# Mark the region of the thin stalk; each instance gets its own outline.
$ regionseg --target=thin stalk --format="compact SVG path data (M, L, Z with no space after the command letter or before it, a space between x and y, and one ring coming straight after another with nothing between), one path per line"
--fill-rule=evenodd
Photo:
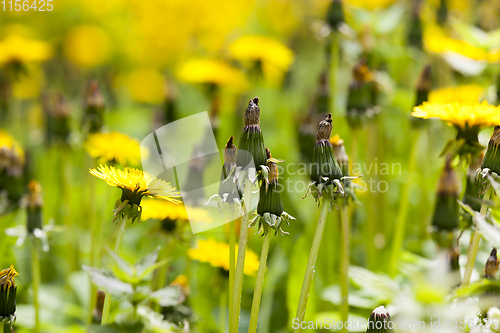
M342 236L342 249L341 253L340 276L341 298L340 309L341 319L343 323L347 323L348 319L349 311L348 295L349 285L349 277L348 272L349 268L350 244L350 228L348 206L344 203L340 209L341 230ZM347 332L347 329L345 325L343 325L341 332Z
M105 325L109 322L109 318L111 301L111 295L108 293L106 293L105 296L103 308L103 312L102 316L101 325ZM127 217L123 217L120 222L120 224L117 237L115 243L114 252L118 254L121 244L122 239L124 232L125 223L127 219Z
M219 312L219 318L221 333L225 333L227 332L226 309L228 301L228 296L226 292L225 293L224 288L221 292L219 306L220 307Z
M233 296L232 299L232 311L229 326L229 333L237 333L239 329L239 317L240 313L242 289L243 281L245 257L248 237L248 225L250 213L249 209L250 205L252 184L248 180L245 185L245 192L244 199L245 213L241 224L239 241L238 254L236 265L234 284L232 292Z
M0 333L4 333L4 328L5 324L6 323L2 322L0 324Z
M260 260L258 272L257 274L251 311L249 329L248 333L256 333L257 331L258 319L260 306L263 287L264 280L264 276L266 269L270 239L271 232L267 231L265 235L263 241Z
M40 333L40 322L39 313L40 309L38 299L39 290L40 282L40 260L38 251L36 245L36 239L33 235L31 238L32 239L31 254L32 273L33 285L33 297L35 312L35 322L34 333ZM3 327L3 323L1 326Z
M416 166L417 148L421 133L419 132L416 139L413 141L409 156L408 169L408 176L404 183L399 202L400 204L395 225L395 227L392 245L389 265L389 274L394 277L397 272L397 265L400 249L403 243L405 233L407 218L409 203L408 197L412 182L413 174Z
M469 286L475 261L478 250L480 240L481 236L477 224L476 226L476 230L474 233L471 244L469 249L468 258L463 279L462 286ZM491 186L486 192L483 197L483 202L480 211L481 215L485 216L487 211L487 206L486 201L488 201L492 191Z
M339 64L339 32L335 31L332 31L331 36L332 36L330 48L329 80L330 96L330 113L334 116L336 115L335 111L336 111L338 103L337 102L337 75Z
M229 290L228 294L229 300L229 319L232 315L232 293L234 289L234 281L236 261L236 256L235 249L236 247L235 222L234 220L229 223L229 244L230 250L229 273Z
M321 205L316 231L313 241L310 253L304 278L300 295L296 316L300 323L304 319L307 303L308 298L315 269L316 260L318 255L321 242L325 226L326 219L329 207L329 202L327 198L323 198ZM299 324L299 328L295 329L294 332L303 332Z
M153 279L151 283L152 290L155 291L160 289L164 287L164 284L167 277L168 265L164 265L156 269ZM156 262L160 262L168 258L169 254L173 252L173 249L175 245L174 237L167 236L167 240L165 240L166 245L161 248ZM159 312L161 307L157 302L152 302L152 306L153 310Z

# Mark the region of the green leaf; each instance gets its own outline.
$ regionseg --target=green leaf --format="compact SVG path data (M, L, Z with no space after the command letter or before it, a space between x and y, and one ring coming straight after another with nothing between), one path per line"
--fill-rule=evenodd
M117 268L121 271L127 275L133 276L135 272L133 266L123 259L116 253L107 246L106 247L107 252L112 256L113 262L109 264L110 268L114 271L116 267Z
M461 287L455 290L454 298L473 296L481 294L489 290L493 287L500 287L500 281L496 281L488 279L482 279L478 281L467 286Z
M178 287L174 286L169 286L156 291L155 291L150 294L150 298L152 299L161 306L165 307L178 305L184 301L184 295Z
M160 248L161 247L157 247L156 250L148 254L139 260L134 266L137 276L143 276L146 270L148 270L151 266L155 264L157 260Z
M97 286L110 293L117 296L132 295L133 293L133 288L131 284L122 281L113 276L108 272L92 267L87 266L83 266L83 269L89 274L90 278Z

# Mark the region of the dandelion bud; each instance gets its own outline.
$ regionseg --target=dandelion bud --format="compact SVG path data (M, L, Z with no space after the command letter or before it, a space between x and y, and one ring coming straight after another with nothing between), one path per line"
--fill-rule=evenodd
M0 271L0 317L11 319L14 314L16 310L16 296L17 288L15 284L15 276L19 275L12 264L11 267L7 269Z
M497 256L497 249L493 248L486 262L484 269L484 277L487 278L493 278L497 272L499 268L499 260Z
M346 116L349 124L352 127L359 127L368 119L370 119L380 112L380 108L376 106L377 102L377 87L374 81L374 74L371 72L366 63L366 59L362 58L353 68L353 78L349 86L349 89L347 105L347 112Z
M92 322L98 324L100 324L102 319L103 309L105 297L105 292L99 289L96 293L96 304L92 312Z
M85 110L84 115L82 120L82 124L87 130L90 133L100 132L104 124L104 116L105 102L104 97L100 88L98 81L94 79L89 82L85 96L84 105L85 103Z
M235 181L234 180L234 175L231 171L236 167L236 157L237 151L236 147L233 142L234 138L231 136L226 145L224 151L224 163L221 174L221 180L219 186L219 198L226 202L232 203L234 199L238 199L240 198Z
M480 185L476 181L476 171L480 169L484 154L482 152L476 157L471 157L471 161L469 164L468 170L466 176L466 185L464 195L462 201L464 204L468 205L475 211L479 211L481 207L480 189ZM465 227L468 228L472 225L472 217L469 213L462 209L462 216L463 220L466 224Z
M393 332L393 325L389 323L391 322L391 317L389 313L384 306L380 306L373 310L370 316L368 321L368 325L366 333L382 333Z
M488 145L481 167L482 169L487 168L496 174L500 175L500 152L499 148L500 144L500 126L496 126L492 135L489 141Z
M316 144L313 151L313 163L311 171L311 181L312 181L318 184L325 183L331 183L334 179L338 180L342 178L342 173L339 165L334 155L332 145L330 142L330 137L332 129L332 121L331 114L328 114L325 119L320 122L316 134Z
M422 50L422 37L423 33L422 28L422 23L420 18L420 14L421 0L413 0L412 4L411 15L407 40L409 45Z
M428 101L429 91L431 90L432 80L432 68L430 65L426 65L422 71L419 77L416 88L416 98L414 106L419 106L424 102Z
M42 229L42 214L43 200L41 194L42 189L39 183L35 180L31 180L28 185L27 206L27 229L28 233L33 234L36 229Z
M479 307L482 311L486 311L492 307L500 307L500 287L492 285L493 286L488 286L487 290L482 293L479 297ZM497 256L497 249L493 248L486 262L484 269L484 279L495 279L499 268L499 260Z
M343 8L342 4L342 0L332 0L328 8L326 16L326 21L331 30L337 30L340 24L341 24L345 21L344 18Z
M459 182L456 174L451 164L451 159L449 156L446 161L445 167L440 177L438 184L437 197L432 223L433 227L438 231L452 231L458 227L459 207L457 200L459 193Z
M177 120L177 107L176 103L177 99L177 91L175 86L171 80L166 79L164 85L164 105L163 109L164 117L167 123L170 123Z
M245 167L249 165L250 161L248 154L248 151L253 158L254 163L256 167L266 164L266 157L262 132L259 125L260 123L260 115L259 98L257 97L251 99L245 111L244 118L244 127L240 138L239 147L236 159L236 163L238 166Z

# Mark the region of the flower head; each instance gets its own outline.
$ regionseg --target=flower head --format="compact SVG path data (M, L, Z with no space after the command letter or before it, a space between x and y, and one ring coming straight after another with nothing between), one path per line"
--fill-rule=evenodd
M15 284L15 277L19 275L12 264L9 268L0 271L0 317L9 318L12 323L12 318L16 310L16 296L17 288Z
M486 168L495 173L500 176L500 126L496 126L492 135L489 141L488 146L481 166L482 170Z
M104 118L105 100L97 80L91 80L88 85L84 101L85 105L85 113L83 117L82 124L90 134L91 133L99 132L102 128L104 124Z
M177 199L179 195L175 188L168 183L144 171L132 168L118 169L112 166L102 165L95 169L90 169L90 173L96 177L105 181L108 185L117 187L122 190L122 194L121 199L117 200L114 211L115 220L119 217L123 218L128 217L134 222L136 218L140 221L142 209L140 205L141 201L144 196L148 197L161 199L176 203L181 202Z
M229 272L229 253L230 249L228 244L211 239L206 240L198 240L196 246L188 250L188 256L192 259L209 264L214 267L221 268ZM244 273L250 276L255 276L259 266L259 259L256 253L248 249L247 249L245 254ZM236 254L238 250L236 246Z
M458 227L459 217L459 205L457 201L459 194L459 188L460 184L457 176L451 164L451 158L448 157L444 168L439 179L437 191L437 197L432 222L433 227L438 231L452 231Z
M267 163L266 155L263 136L260 126L260 115L259 98L256 97L250 100L244 114L244 127L240 138L239 147L236 157L236 162L237 166L246 167L250 164L250 157L248 153L250 153L256 168Z
M474 84L469 84L465 85L461 85L453 87L448 87L432 90L429 94L428 103L446 104L450 104L456 102L466 104L477 104L480 100L480 98L484 91L484 88L478 85Z
M96 158L101 163L118 163L121 165L138 165L141 161L141 150L139 142L131 138L124 134L116 132L112 132L110 133L96 133L90 134L84 145L85 148L91 157Z
M394 330L389 328L391 326L387 323L391 321L391 317L389 313L384 306L380 306L374 309L369 318L368 322L367 333L384 333L391 332Z
M485 277L490 278L495 276L499 269L499 260L497 254L497 249L493 248L486 262L484 269Z
M24 151L21 147L6 131L0 130L0 174L4 169L8 175L13 176L20 176L22 172L25 160L25 155Z
M26 39L17 35L11 35L0 42L0 66L7 64L17 64L24 65L32 63L44 61L52 55L52 51L50 47L47 43L35 40Z

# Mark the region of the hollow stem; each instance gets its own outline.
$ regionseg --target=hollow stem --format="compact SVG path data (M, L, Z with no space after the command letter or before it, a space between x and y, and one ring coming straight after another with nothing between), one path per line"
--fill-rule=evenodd
M397 272L397 266L400 249L403 243L405 233L407 218L409 203L408 196L409 198L409 193L412 183L412 179L416 164L417 148L420 137L420 131L415 141L413 141L409 156L408 167L408 176L404 183L399 202L400 204L395 225L390 258L389 265L389 274L394 277Z
M296 316L299 322L302 322L304 318L309 294L313 277L315 270L315 265L321 242L325 226L326 219L329 207L329 202L327 198L323 198L321 205L316 231L313 241L310 253L304 278L300 295ZM299 324L299 328L295 329L294 332L302 332L302 329Z
M246 181L245 185L244 204L245 213L241 224L240 231L239 243L234 282L232 293L232 311L229 326L229 333L237 333L239 328L239 320L241 301L245 258L248 236L248 225L250 213L249 209L250 206L252 184L250 181Z
M337 102L337 75L339 64L339 32L333 30L331 34L332 40L331 38L330 53L329 73L330 103L330 113L334 116L336 115L335 111L336 111L338 103Z
M234 278L235 274L236 256L236 239L235 222L234 220L229 223L229 243L230 251L229 274L229 290L228 294L229 302L229 318L233 317L232 316L232 293L234 289Z
M264 276L266 269L270 239L271 232L269 230L265 235L263 241L258 272L257 274L252 305L250 318L250 322L249 329L248 333L256 333L257 331L258 319L260 307L262 293L264 280Z
M480 240L481 236L477 224L476 229L473 236L471 244L469 249L468 258L462 283L462 286L469 286L475 261L478 250ZM480 210L481 215L485 216L487 211L487 206L486 201L488 201L492 191L491 186L486 192L483 197L483 203Z
M340 210L341 229L342 239L342 246L340 266L340 276L341 298L340 309L341 319L343 323L347 323L348 319L349 311L348 295L349 285L349 277L348 272L349 268L350 244L350 228L348 206L343 204ZM344 324L341 331L343 332L347 332L347 329Z
M36 239L33 235L31 238L32 239L31 254L32 273L33 285L33 297L35 312L35 322L34 333L40 333L40 320L39 313L40 309L38 300L40 281L40 260L38 250L36 244ZM2 322L2 328L4 325Z
M223 333L227 332L227 325L226 310L228 302L228 297L227 293L223 290L221 292L219 304L220 309L219 310L219 319L221 332Z
M103 312L102 316L101 325L105 325L109 322L109 318L111 301L111 295L108 293L106 293L105 296L103 308ZM123 217L125 218L122 218L119 224L119 228L118 233L115 244L114 250L117 255L118 253L120 248L123 235L124 231L125 223L127 219L127 217Z

